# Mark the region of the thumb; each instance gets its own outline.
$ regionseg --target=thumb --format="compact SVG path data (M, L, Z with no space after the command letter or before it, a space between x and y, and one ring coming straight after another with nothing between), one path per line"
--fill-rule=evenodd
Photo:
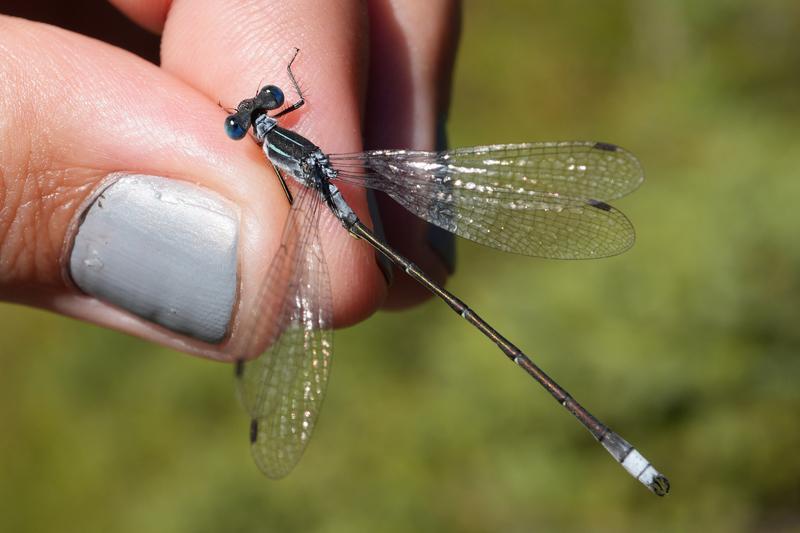
M261 271L267 261L258 251L275 247L287 210L271 179L241 179L245 176L264 177L266 171L254 147L228 141L221 126L224 112L198 92L138 57L100 42L50 26L0 16L0 49L4 58L0 70L0 298L41 307L140 336L180 350L223 359L240 345L236 332L248 328L239 317L240 285L240 270Z

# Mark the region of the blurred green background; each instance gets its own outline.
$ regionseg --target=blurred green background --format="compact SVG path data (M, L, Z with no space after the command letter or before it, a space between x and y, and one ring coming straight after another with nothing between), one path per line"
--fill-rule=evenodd
M407 313L383 313L336 336L336 358L323 416L303 461L287 479L276 483L261 477L248 455L247 420L235 401L230 368L159 348L125 336L27 308L0 306L0 531L216 532L221 531L800 531L800 392L796 382L800 372L800 3L793 1L517 2L466 1L449 130L452 146L533 140L597 139L621 144L640 156L648 177L643 188L616 204L635 222L639 242L628 254L601 261L563 262L514 257L460 241L458 270L449 287L536 359L595 414L635 444L672 481L672 494L660 500L632 479L558 405L440 302L432 302Z

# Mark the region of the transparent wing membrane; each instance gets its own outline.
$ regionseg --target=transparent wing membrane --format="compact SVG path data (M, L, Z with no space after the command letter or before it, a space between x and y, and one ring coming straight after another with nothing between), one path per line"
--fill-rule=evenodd
M382 150L329 156L340 180L383 191L405 208L421 218L467 239L505 251L540 257L570 259L600 257L618 254L631 246L635 238L633 227L624 215L604 201L622 196L637 188L644 178L638 159L626 151L611 144L590 142L568 142L484 146L439 152L399 150Z
M259 358L240 365L237 371L239 396L251 419L251 436L252 454L259 468L269 477L278 478L287 475L299 460L312 434L326 389L332 348L330 282L318 232L318 212L321 204L319 195L313 189L302 189L292 208L283 233L281 248L273 260L259 291L258 315L251 343L267 341L267 348ZM259 349L254 343L250 349Z

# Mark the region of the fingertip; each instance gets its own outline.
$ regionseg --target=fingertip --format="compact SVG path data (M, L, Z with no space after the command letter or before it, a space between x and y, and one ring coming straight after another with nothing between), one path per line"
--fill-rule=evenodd
M266 172L256 146L231 142L223 133L223 113L214 103L146 61L103 43L52 26L3 17L0 44L10 59L0 66L2 77L13 82L2 86L0 134L2 189L0 196L0 297L52 310L129 333L187 352L225 359L225 350L240 325L238 309L251 301L242 301L239 278L243 264L247 272L264 260L262 250L270 245L275 229L285 218L286 209L270 203L281 189L264 179Z
M191 3L175 3L165 27L162 49L162 64L164 68L216 101L229 106L255 94L259 87L272 83L282 88L288 105L298 98L287 76L286 67L297 47L301 51L291 67L307 101L303 107L281 118L281 126L294 130L319 146L324 153L353 152L362 150L361 118L366 54L362 37L367 28L365 10L356 2L340 0L325 3L308 0L279 4L240 2L225 5L208 0ZM338 327L352 324L372 314L384 299L387 284L376 264L374 254L369 246L354 239L330 213L322 212L320 229L331 282L334 305L334 324ZM369 211L363 190L341 186L342 195L366 224L369 220ZM251 276L246 269L243 273L243 293L250 293L264 271L253 271ZM260 155L264 168L270 164ZM205 68L197 69L198 62Z

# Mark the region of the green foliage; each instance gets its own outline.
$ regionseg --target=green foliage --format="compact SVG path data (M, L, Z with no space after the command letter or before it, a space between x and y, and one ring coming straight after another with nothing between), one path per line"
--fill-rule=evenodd
M339 333L329 395L313 441L298 469L280 483L262 479L248 457L247 421L235 402L230 368L165 351L124 336L19 307L0 307L0 528L4 531L343 531L800 531L800 440L798 376L800 369L800 246L797 202L800 197L800 10L798 2L571 2L467 2L449 127L452 146L531 140L594 139L619 143L640 156L648 175L644 187L618 204L635 223L639 241L630 253L602 261L554 262L509 256L460 242L458 272L449 286L538 361L583 403L642 450L672 480L673 494L660 500L630 479L576 423L482 338L437 301L403 314L381 314L361 326Z

